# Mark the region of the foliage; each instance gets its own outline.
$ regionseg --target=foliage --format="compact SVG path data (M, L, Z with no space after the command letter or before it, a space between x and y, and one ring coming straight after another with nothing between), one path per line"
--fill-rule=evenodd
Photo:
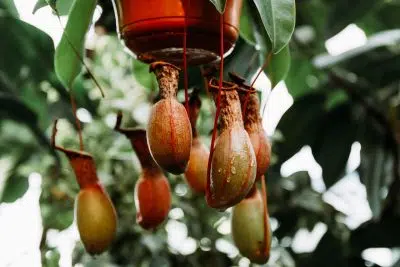
M60 80L66 88L71 88L74 81L81 71L81 65L83 50L84 50L85 36L88 28L91 22L94 11L95 10L97 1L95 0L88 1L76 0L70 10L68 22L64 30L62 38L56 50L54 60L55 70Z
M256 71L270 54L272 64L265 70L274 86L283 78L295 102L282 118L272 145L276 160L267 175L270 216L275 221L272 257L269 266L368 266L360 255L364 249L375 247L399 247L400 194L399 155L399 97L400 45L398 12L400 5L398 1L334 1L312 0L296 1L296 27L292 41L288 44L294 25L287 15L294 12L294 1L255 1L244 1L240 30L241 37L233 52L226 60L225 70L238 72L250 82ZM127 139L112 130L117 110L125 112L126 125L144 127L146 120L143 115L155 99L154 78L147 71L147 67L126 55L112 31L109 35L101 36L90 58L86 58L96 78L108 90L104 101L85 71L71 85L79 107L87 109L94 120L84 124L83 131L86 149L94 156L100 177L116 206L120 223L117 238L110 252L95 260L84 254L80 244L74 251L74 262L81 262L90 266L109 266L110 262L120 266L236 266L241 259L240 255L221 252L216 244L232 241L224 231L216 230L228 220L229 212L220 213L207 207L203 198L192 194L180 176L169 176L174 193L173 206L178 215L172 213L166 225L154 233L144 232L135 223L133 190L140 168ZM41 202L45 241L48 229L62 230L71 225L73 218L73 202L78 189L66 159L48 149L51 121L60 117L58 143L69 148L77 147L77 135L69 101L69 94L57 79L53 65L54 45L49 36L19 19L12 0L0 2L0 27L2 31L0 71L0 156L9 159L10 164L0 188L0 201L11 202L22 196L27 189L27 177L33 170L43 175ZM361 144L361 165L356 171L365 187L374 218L352 230L343 223L345 215L323 200L323 193L314 191L309 173L299 172L283 178L280 173L281 166L304 146L309 146L315 159L323 168L323 179L327 190L345 178L347 160L354 141ZM339 55L327 55L324 44L326 40L346 27L350 23L354 23L366 32L368 40L364 45ZM312 229L319 222L325 223L328 229L313 252L297 254L288 243L301 228ZM189 255L181 255L177 248L170 246L171 228L178 225L187 231L187 236L196 242L197 249ZM204 96L198 131L209 142L208 135L212 127L212 101ZM98 1L103 7L103 14L96 26L113 29L114 15L107 1ZM59 252L45 242L41 248L46 266L58 266ZM192 68L189 82L190 86L204 87L199 68ZM281 20L287 21L284 28L277 29L274 25ZM225 1L212 1L222 12ZM67 14L59 6L63 1L54 1L61 14ZM38 8L48 3L41 0L37 3Z

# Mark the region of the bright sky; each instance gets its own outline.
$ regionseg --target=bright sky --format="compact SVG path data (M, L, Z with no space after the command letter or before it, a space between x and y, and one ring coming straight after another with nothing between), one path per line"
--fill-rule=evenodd
M40 254L38 248L42 231L38 201L40 193L41 175L34 172L29 178L30 186L29 190L24 197L14 203L0 205L0 253L0 266L14 267L27 266L33 267L40 266ZM367 202L365 190L361 185L358 177L353 172L360 163L360 144L354 143L348 166L349 176L342 180L330 190L324 194L324 200L330 203L343 212L349 215L346 220L349 227L354 228L372 216ZM62 31L57 18L52 15L50 8L42 8L33 16L32 11L37 0L14 0L21 18L49 34L57 45L61 37ZM311 174L313 189L323 193L325 188L322 179L322 171L320 167L315 161L309 147L305 147L296 155L282 166L282 175L287 176L297 171L306 170ZM279 120L285 111L292 105L293 101L286 88L285 84L281 83L272 92L268 98L263 122L268 134L272 135ZM171 210L170 219L167 225L168 237L171 246L185 255L193 252L197 246L195 241L187 236L187 230L185 225L177 221L183 213L179 208ZM334 56L365 43L366 39L365 33L353 23L340 33L326 42L327 51ZM62 233L53 230L50 234L50 242L59 247L62 255L60 262L60 267L71 267L71 252L78 235L75 224ZM326 225L318 223L312 232L302 228L295 236L292 245L293 250L299 252L308 252L313 250L326 230ZM394 259L389 249L381 249L379 250L368 250L362 255L367 259L378 263L382 266L390 266ZM221 251L226 251L232 256L237 255L237 250L228 242L221 239L216 244ZM263 89L267 95L270 91L270 84L267 77L263 76L258 81L255 87ZM230 223L222 221L217 230L224 234L230 234ZM248 266L250 262L243 260L239 266ZM66 23L66 16L61 20ZM5 175L4 171L0 176Z

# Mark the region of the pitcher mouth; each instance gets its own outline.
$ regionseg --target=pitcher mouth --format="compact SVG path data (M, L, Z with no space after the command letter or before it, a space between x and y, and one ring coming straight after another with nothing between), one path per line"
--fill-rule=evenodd
M233 91L238 89L238 86L234 83L226 81L223 81L221 90L226 91ZM219 85L219 80L215 79L217 78L214 78L210 79L209 83L208 83L210 91L214 91L218 92L220 88Z

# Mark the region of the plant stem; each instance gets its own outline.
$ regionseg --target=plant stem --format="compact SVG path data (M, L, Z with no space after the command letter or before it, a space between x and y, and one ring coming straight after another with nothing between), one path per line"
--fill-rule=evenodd
M255 78L252 83L251 82L250 88L254 88L254 85L257 80L266 67L268 67L268 66L270 62L272 57L272 52L268 53L267 57L263 65L258 72ZM247 106L249 98L251 91L249 91L246 96L246 99L243 106L244 106L243 111L244 109L243 115L242 113L243 119L246 115L246 113L245 111L247 110Z
M178 89L179 73L180 69L172 64L164 62L159 61L151 64L150 67L150 72L154 72L156 76L159 85L160 95L161 99L168 99L166 98L176 97Z
M70 92L70 98L72 109L73 114L75 119L75 121L78 131L79 140L80 150L83 151L84 151L84 145L83 141L82 130L80 121L77 116L77 110L75 98L74 98L72 90Z

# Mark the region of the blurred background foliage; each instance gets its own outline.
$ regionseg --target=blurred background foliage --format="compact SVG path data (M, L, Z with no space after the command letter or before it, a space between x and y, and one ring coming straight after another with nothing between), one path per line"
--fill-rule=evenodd
M269 209L274 237L272 243L272 255L268 266L350 266L381 266L362 257L362 252L369 248L389 248L398 253L400 246L400 176L399 172L400 114L400 27L400 1L297 0L297 27L289 47L291 58L286 53L267 69L266 73L274 85L275 74L286 72L289 60L291 66L285 82L294 102L279 122L273 140L274 162L267 174ZM207 207L203 197L192 194L181 176L169 176L174 193L172 210L168 221L154 233L144 231L136 224L133 191L140 167L127 139L113 130L117 110L123 110L125 126L145 126L148 112L157 94L157 85L147 66L133 59L125 53L116 35L114 16L110 0L98 1L103 12L95 24L97 34L93 48L87 51L87 63L106 92L106 97L102 100L100 93L84 71L74 84L73 91L79 109L78 114L84 125L83 133L86 150L94 156L100 179L107 189L118 211L119 222L117 238L108 253L94 259L85 254L82 246L78 241L73 254L73 262L89 266L248 266L248 262L242 258L232 246L232 241L225 227L229 220L229 211L221 213ZM45 240L50 229L65 230L73 221L73 208L74 198L79 190L66 158L51 149L49 143L52 121L60 117L58 143L68 148L78 148L78 139L70 104L69 93L56 78L53 65L54 45L50 36L21 20L12 0L2 0L0 4L0 117L0 154L4 176L0 178L0 201L9 204L22 197L29 187L27 178L31 172L38 172L43 176L40 200L43 229L41 248L43 266L58 266L59 252ZM347 213L326 198L328 193L341 197L335 188L351 175L357 175L365 187L367 199L373 216L367 221L353 228L345 220L354 210ZM265 58L255 49L257 30L241 27L241 38L232 54L226 61L226 71L236 71L250 80ZM317 191L308 172L302 171L286 176L281 175L281 166L304 147L311 149L314 159L322 167L323 189ZM367 39L364 44L338 55L327 54L325 43L350 24L357 25L365 32ZM322 223L327 228L315 249L308 252L300 252L293 249L292 242L299 231L306 229L310 231ZM209 144L209 134L212 127L214 107L205 93L198 126L205 143ZM350 153L355 143L361 147L361 164L349 173L347 166ZM205 87L199 68L190 68L190 87ZM66 14L70 6L64 1L57 1L60 14ZM245 11L241 20L253 19L251 15ZM37 8L45 3L39 0ZM400 266L399 261L392 266Z

